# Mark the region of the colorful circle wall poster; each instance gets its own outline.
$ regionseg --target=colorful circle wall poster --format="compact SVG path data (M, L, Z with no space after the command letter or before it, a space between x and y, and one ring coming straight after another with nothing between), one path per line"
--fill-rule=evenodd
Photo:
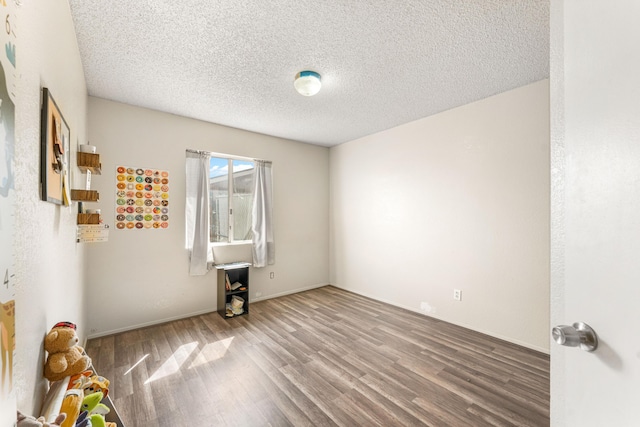
M155 169L118 166L116 170L116 229L122 230L145 229L166 229L169 225L169 190L170 186L169 175L167 171Z

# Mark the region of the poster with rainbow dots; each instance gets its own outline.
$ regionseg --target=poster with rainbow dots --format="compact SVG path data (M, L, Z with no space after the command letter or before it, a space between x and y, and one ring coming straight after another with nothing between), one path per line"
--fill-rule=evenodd
M166 229L169 225L169 173L163 170L144 168L133 168L119 165L116 169L116 229L122 230L133 229Z

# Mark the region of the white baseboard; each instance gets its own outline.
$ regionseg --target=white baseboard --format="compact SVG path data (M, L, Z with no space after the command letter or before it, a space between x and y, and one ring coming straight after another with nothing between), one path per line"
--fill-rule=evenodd
M466 324L459 323L431 314L428 315L416 309L370 295L366 293L360 292L334 285L330 285L337 288L397 307L399 307L415 313L459 326L508 342L527 348L546 354L550 354L550 349L543 348L496 334L492 332L479 329ZM203 310L184 314L129 326L88 335L87 339L92 339L160 324L168 322L215 312L217 310ZM328 283L323 283L273 294L265 295L257 298L253 298L249 301L252 303L315 289L329 285Z
M89 334L87 339L92 339L115 334L119 333L156 325L176 320L179 320L204 314L205 314L217 311L209 309L207 310L197 311L182 315L159 319L152 321L133 325L115 329L111 330L103 331L93 334Z
M503 336L500 335L493 332L487 331L465 324L451 321L447 319L431 314L426 314L412 307L402 305L364 293L335 285L331 285L337 288L363 296L380 302L404 309L424 316L429 317L474 331L523 347L542 353L549 355L550 353L550 349L537 346L524 342Z
M169 322L210 313L216 312L216 309L209 309L194 312L186 313L187 314L164 318L111 330L102 331L94 334L89 334L85 341L85 348L87 340L129 331L137 329ZM249 303L252 303L264 300L270 299L314 289L329 285L326 283L324 284L319 284L278 293L276 294L264 295L258 298L251 298Z
M264 295L260 297L251 299L250 302L256 302L264 300L271 299L283 296L302 292L330 285L327 283L319 284L293 290L268 295Z

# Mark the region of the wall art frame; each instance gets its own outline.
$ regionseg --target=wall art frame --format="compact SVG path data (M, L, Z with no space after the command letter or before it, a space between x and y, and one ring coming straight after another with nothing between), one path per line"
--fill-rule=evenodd
M69 205L68 199L65 195L65 191L68 191L70 150L70 129L51 93L48 88L43 88L43 96L41 122L41 200L61 205Z

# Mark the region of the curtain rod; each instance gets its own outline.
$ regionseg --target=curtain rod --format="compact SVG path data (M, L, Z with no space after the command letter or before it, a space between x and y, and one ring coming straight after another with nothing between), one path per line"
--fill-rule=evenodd
M212 153L207 151L201 150L190 149L186 149L186 152L197 154L212 154Z
M268 160L252 158L240 156L230 155L222 153L217 153L204 150L186 149L186 152L197 154L206 154L215 157L224 157L242 160L255 161L259 161L269 163L273 163Z

